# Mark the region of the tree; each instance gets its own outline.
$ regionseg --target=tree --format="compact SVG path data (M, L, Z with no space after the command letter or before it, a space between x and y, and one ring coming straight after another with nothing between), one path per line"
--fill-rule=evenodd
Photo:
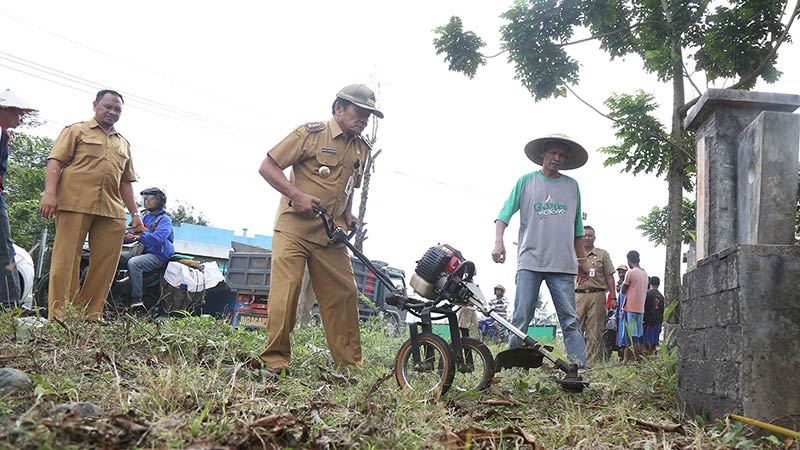
M39 242L42 230L48 228L48 242L53 243L55 226L53 222L43 219L39 213L40 202L45 188L45 170L47 159L54 143L50 138L31 136L23 133L11 131L12 138L9 143L9 166L4 184L5 188L4 194L8 207L9 220L13 238L15 243L23 248L30 249Z
M173 223L178 224L194 224L204 226L209 226L210 224L208 220L204 216L202 212L198 213L195 218L195 208L192 206L180 200L174 202L178 205L168 210L168 213L172 219Z
M579 80L579 64L566 53L566 46L596 39L612 59L634 54L642 58L644 71L654 74L659 81L673 84L671 126L666 127L650 114L656 105L653 98L645 94L612 97L605 103L612 111L605 116L613 121L621 144L605 149L610 153L609 164L626 163L626 171L656 172L666 177L668 185L665 291L668 301L680 300L681 214L683 189L691 185L687 174L693 170L694 156L682 123L687 111L698 99L685 102L684 77L697 89L689 76L686 61L694 61L695 72L704 72L708 82L739 78L730 88L752 89L758 77L768 82L776 81L780 74L776 67L777 50L787 38L793 19L800 13L800 3L796 4L785 26L781 21L788 3L783 0L738 0L711 8L709 2L701 0L640 0L597 2L586 0L519 0L501 16L508 22L500 28L503 49L516 72L516 77L536 100L565 96ZM464 32L461 18L453 17L447 25L437 28L434 43L437 54L444 54L450 70L462 72L471 79L488 58L479 51L485 43L472 32ZM592 35L586 39L570 41L578 27L588 29Z
M667 215L668 211L666 207L653 207L648 215L638 218L639 224L637 227L648 240L656 245L667 245ZM696 201L687 198L683 198L682 205L682 211L681 234L683 243L688 244L695 239L696 229Z
M363 244L367 237L367 232L365 220L369 189L371 177L374 172L375 168L374 162L383 150L373 153L373 146L377 140L378 122L377 117L373 117L371 134L367 134L365 137L370 149L365 162L364 170L358 215L359 222L362 224L355 237L355 241L354 245L359 251L363 251Z

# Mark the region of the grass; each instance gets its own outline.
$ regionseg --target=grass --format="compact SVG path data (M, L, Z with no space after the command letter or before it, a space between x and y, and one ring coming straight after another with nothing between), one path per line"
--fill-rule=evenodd
M399 390L391 372L395 355L405 337L387 338L379 327L366 326L362 331L363 370L334 370L321 329L307 328L294 332L291 375L274 378L240 368L243 362L264 350L265 333L236 329L210 318L189 317L156 324L123 317L106 328L69 318L64 325L49 322L28 341L15 341L16 316L0 313L0 366L17 368L31 376L34 386L27 391L0 395L0 448L17 449L157 448L200 449L315 448L415 449L420 448L637 448L646 449L775 447L781 440L750 437L748 429L736 424L681 422L674 400L674 358L665 351L637 366L597 368L591 376L592 387L579 394L565 394L548 378L557 375L550 369L500 372L490 388L482 392L450 392L440 397L426 396L419 392ZM103 410L99 417L80 417L74 414L58 415L51 411L54 406L69 401L93 402ZM672 424L681 424L677 431L664 431ZM502 348L490 345L493 355Z

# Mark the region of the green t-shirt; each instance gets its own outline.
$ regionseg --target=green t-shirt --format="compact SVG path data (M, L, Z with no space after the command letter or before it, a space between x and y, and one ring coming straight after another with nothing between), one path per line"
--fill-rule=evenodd
M562 174L559 178L549 179L539 171L524 175L519 179L496 219L507 224L516 212L520 211L520 224L518 242L518 269L542 272L577 274L578 268L574 246L574 238L584 236L582 219L580 191L578 184L574 179Z

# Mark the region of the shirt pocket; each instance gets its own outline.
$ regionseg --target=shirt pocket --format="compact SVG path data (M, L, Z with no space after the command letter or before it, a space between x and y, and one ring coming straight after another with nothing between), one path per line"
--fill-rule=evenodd
M323 147L318 150L316 154L316 159L319 166L325 166L334 167L339 165L341 161L340 156L338 151L334 149L325 148Z
M111 140L110 143L112 147L108 153L109 157L108 158L116 169L122 172L126 166L129 156L127 144L119 140Z
M84 156L91 158L99 158L103 157L105 152L104 147L105 141L98 137L87 135L81 135L77 149L83 157Z

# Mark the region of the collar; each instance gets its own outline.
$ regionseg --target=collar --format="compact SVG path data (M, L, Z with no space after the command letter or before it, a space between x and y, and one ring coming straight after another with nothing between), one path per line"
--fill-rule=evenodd
M541 169L535 172L542 179L548 181L557 181L564 177L563 173L558 172L558 177L554 178L550 178L545 175Z
M91 128L98 128L105 133L98 123L94 117L93 117L88 121L88 126ZM112 127L108 133L109 135L114 134L116 134L116 131L113 125Z
M587 255L587 256L591 254L597 254L597 247L593 247L591 250L586 253Z
M333 117L329 120L328 125L331 133L331 137L335 139L340 136L342 136L349 141L352 140L360 140L365 141L361 136L357 135L353 135L351 136L344 132Z
M336 138L344 133L343 131L336 121L333 117L329 120L328 125L331 132L331 137Z

